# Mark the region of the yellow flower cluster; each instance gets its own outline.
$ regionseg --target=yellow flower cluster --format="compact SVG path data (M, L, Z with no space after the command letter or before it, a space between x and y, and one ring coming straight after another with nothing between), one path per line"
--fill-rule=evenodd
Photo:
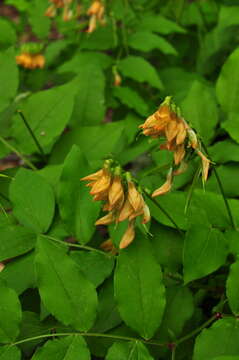
M166 138L166 142L160 146L161 149L165 149L173 152L174 156L174 165L180 167L175 171L171 168L168 174L166 182L152 194L153 197L158 196L170 191L174 175L178 175L186 169L184 161L187 152L190 148L194 150L201 159L202 163L202 176L204 183L207 179L210 165L210 160L202 153L200 141L198 139L195 132L191 129L184 119L179 115L179 111L172 102L170 97L166 97L165 101L160 106L156 112L147 118L143 125L138 126L143 130L143 135L149 136L153 138L157 138L162 136Z
M94 0L91 5L87 12L87 14L90 18L89 21L89 25L87 31L89 33L91 33L95 30L97 26L97 23L98 21L101 25L105 25L105 20L104 16L105 8L103 4L100 0Z
M74 12L72 7L71 6L73 2L73 0L49 0L51 4L47 9L45 13L45 16L51 17L55 17L58 9L63 9L63 12L62 17L63 21L67 21L71 20L74 16L77 17L80 15L81 9L80 5L77 5L76 7L76 11Z
M45 64L45 59L43 55L41 54L33 54L25 52L24 52L17 56L16 55L16 60L17 64L25 68L30 69L43 68Z
M112 168L110 159L105 162L103 169L96 172L81 179L90 182L86 185L91 188L90 193L95 201L104 201L103 211L108 211L107 215L104 216L96 221L96 225L107 225L113 223L117 224L125 220L128 220L128 226L119 244L120 249L126 248L134 239L135 235L135 219L141 215L143 224L147 223L150 219L150 214L149 209L142 195L135 185L129 173L122 173L121 167Z

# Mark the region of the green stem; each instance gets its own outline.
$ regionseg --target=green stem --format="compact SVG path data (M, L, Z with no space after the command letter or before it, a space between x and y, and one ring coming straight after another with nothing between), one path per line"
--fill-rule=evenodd
M176 358L176 346L174 346L172 350L171 356L171 360L175 360Z
M186 341L193 337L197 334L202 330L207 327L213 322L215 321L216 317L215 313L210 319L205 322L200 326L188 334L184 336L175 342L176 347L177 346L185 341Z
M37 170L37 168L23 155L7 141L2 137L0 135L0 142L11 151L13 152L20 158L33 170Z
M131 337L117 335L98 333L78 333L74 332L70 333L71 332L67 333L55 333L45 334L20 340L14 343L8 344L11 346L15 346L28 342L36 340L38 340L51 337L60 337L73 335L73 336L94 337L110 338L111 339L129 341L140 341L146 344L160 346L164 346L166 345L157 341L147 341L142 339Z
M151 200L164 214L171 222L180 234L180 235L184 235L183 234L181 230L178 226L174 220L168 212L153 198L143 189L143 192L147 198Z
M234 220L230 206L224 190L223 185L216 168L213 165L213 170L219 187L221 194L223 198L224 202L228 215L231 225L234 230L237 230L236 224ZM206 145L201 141L203 148L207 155L209 156L209 154ZM210 157L208 158L212 161L210 158Z
M18 113L23 121L34 142L40 153L41 154L44 161L45 163L46 161L46 157L44 153L43 149L41 145L37 139L34 133L26 119L26 118L21 110L18 110Z
M66 246L78 248L89 251L94 251L101 254L101 255L113 257L115 256L111 254L111 255L108 254L103 251L97 249L89 246L73 243L69 243L53 237L48 235L42 235L44 234L40 235L46 237L49 239L58 243L68 245Z

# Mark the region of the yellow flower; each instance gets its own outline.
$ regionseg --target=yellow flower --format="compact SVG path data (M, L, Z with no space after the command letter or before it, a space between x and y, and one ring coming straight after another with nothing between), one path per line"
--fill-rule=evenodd
M17 64L22 66L22 67L30 69L43 68L45 64L45 59L43 55L41 54L40 54L23 53L17 56L16 55L16 60Z
M152 195L152 197L154 197L162 195L170 191L172 186L173 174L172 170L171 168L168 174L166 182L159 188L154 191Z
M134 239L135 235L135 226L134 221L130 221L128 226L120 242L119 247L121 249L123 249L127 247L131 244Z

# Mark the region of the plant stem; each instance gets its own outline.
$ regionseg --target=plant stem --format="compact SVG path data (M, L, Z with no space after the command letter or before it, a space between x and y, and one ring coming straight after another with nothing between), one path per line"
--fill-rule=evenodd
M33 170L37 170L37 168L32 164L30 160L29 160L15 148L7 141L2 137L0 135L0 142L2 142L5 147L6 147L13 152L20 158Z
M14 343L9 344L9 346L15 346L28 342L36 340L38 340L50 337L58 337L74 335L74 336L93 337L97 337L108 338L117 340L132 341L140 341L146 344L160 346L165 346L165 344L155 341L147 341L142 339L131 337L116 335L100 333L78 333L74 332L70 333L53 333L45 334L20 340Z
M214 315L200 326L188 334L184 336L175 342L176 347L177 346L183 342L191 338L201 331L202 330L211 324L216 318L216 314L214 314Z
M18 113L23 121L33 140L41 155L42 155L42 159L46 162L46 157L44 153L43 149L41 145L37 139L26 118L21 110L18 110Z
M220 178L216 168L213 165L213 170L219 187L221 194L223 198L228 215L231 225L234 230L237 230L236 224L234 220L230 206L227 198ZM206 153L211 161L206 145L201 141L203 148Z
M172 350L171 356L171 360L175 360L176 358L176 346L174 346Z
M49 239L58 243L66 245L70 247L80 248L81 249L90 251L94 251L101 254L101 255L113 257L115 256L111 254L111 255L108 254L103 251L97 249L89 246L73 243L69 243L53 237L48 235L42 235L44 234L40 235L46 237Z
M147 198L151 200L164 214L171 222L175 227L180 234L180 235L184 235L183 234L181 230L171 216L157 201L153 198L143 189L143 192Z

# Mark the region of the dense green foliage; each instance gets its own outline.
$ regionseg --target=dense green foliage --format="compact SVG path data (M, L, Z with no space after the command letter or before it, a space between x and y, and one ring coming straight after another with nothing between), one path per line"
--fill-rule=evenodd
M95 31L87 32L91 0L81 0L80 16L75 16L77 0L71 2L73 16L65 22L60 8L52 18L44 14L55 1L41 0L4 0L0 6L0 167L0 360L87 360L91 359L122 360L239 360L239 232L239 189L238 185L239 167L239 0L103 0L104 19L97 20ZM198 156L192 157L186 171L175 178L171 191L153 200L149 196L145 198L151 212L151 222L145 226L136 221L136 237L126 249L119 249L119 243L125 228L124 221L117 226L94 226L103 211L100 202L92 200L88 189L80 179L100 169L105 159L112 158L132 174L148 195L164 183L168 168L172 161L172 153L159 149L159 140L140 135L138 126L153 113L168 94L172 96L185 118L204 145L204 151L212 161L207 182L203 184L199 174L201 167ZM16 57L29 50L35 57L39 52L46 60L35 69L22 67ZM110 237L114 246L114 252L106 252L100 245Z

